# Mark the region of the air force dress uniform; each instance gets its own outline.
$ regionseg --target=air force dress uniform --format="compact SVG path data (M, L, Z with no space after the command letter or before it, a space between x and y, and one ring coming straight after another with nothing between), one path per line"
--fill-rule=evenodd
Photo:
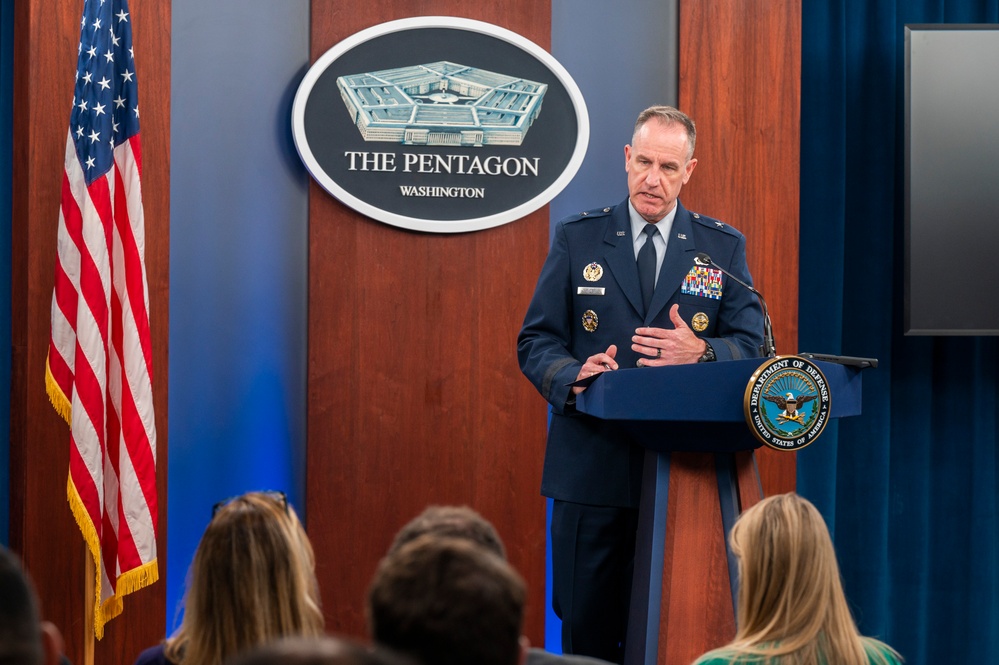
M713 262L748 284L752 283L747 264L744 235L727 224L686 210L679 201L649 310L644 312L627 199L619 205L570 216L558 223L518 340L518 358L523 372L552 406L542 481L542 494L559 501L592 506L638 509L644 452L618 426L575 411L575 397L568 384L575 380L586 358L617 344L616 360L620 368L634 368L642 355L631 350L631 338L639 327L675 328L668 315L673 303L679 303L679 315L693 331L711 346L718 361L760 356L763 314L755 295L711 267L696 265L694 258L700 251L708 254ZM567 613L566 598L556 598L563 614ZM554 566L574 566L573 562L555 560ZM658 399L658 395L635 395L635 399ZM600 630L583 625L568 630Z

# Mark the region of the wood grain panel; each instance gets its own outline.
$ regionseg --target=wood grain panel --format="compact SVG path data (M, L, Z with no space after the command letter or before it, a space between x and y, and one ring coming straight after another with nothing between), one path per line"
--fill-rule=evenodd
M697 121L697 170L682 194L685 206L731 223L747 235L749 264L757 288L765 295L773 320L779 355L797 352L798 244L799 223L801 0L693 0L680 3L680 66L679 105ZM761 448L758 458L765 495L794 490L795 484L795 455Z
M762 500L761 486L762 482L759 476L754 453L749 451L736 452L734 456L736 471L739 506L740 512L746 510Z
M542 644L544 607L545 503L539 492L546 423L546 405L518 370L515 341L547 249L548 216L546 207L514 223L471 234L425 234L398 229L356 214L313 183L310 190L310 257L307 491L308 530L315 546L328 630L362 638L366 633L363 611L366 590L376 566L398 528L429 504L468 504L495 524L506 544L512 565L524 576L530 592L526 632L534 644ZM500 5L441 1L373 2L314 0L312 6L312 60L347 36L378 23L417 15L451 15L487 21L514 31L547 48L550 38L550 4L520 0Z
M47 402L44 379L54 267L60 186L83 3L55 3L31 0L15 4L15 49L19 63L15 70L13 202L12 276L11 545L22 556L39 592L44 616L58 625L66 640L66 652L73 663L130 663L141 649L162 639L165 623L165 583L158 583L125 597L125 613L107 625L104 638L90 655L86 636L92 628L85 619L91 599L84 595L86 547L66 501L69 434L66 425ZM153 341L154 390L158 445L159 532L158 549L161 576L165 572L166 518L169 214L170 2L142 3L132 15L142 113L143 173L147 265Z
M725 544L725 536L718 490L715 458L714 454L671 453L667 523L667 534L663 581L662 612L660 624L658 662L665 665L687 665L714 645L730 640L735 635L735 618L733 613Z

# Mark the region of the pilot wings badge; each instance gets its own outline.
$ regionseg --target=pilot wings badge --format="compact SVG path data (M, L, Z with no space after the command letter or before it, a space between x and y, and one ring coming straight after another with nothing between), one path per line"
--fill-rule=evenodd
M783 356L769 359L757 369L748 383L745 395L744 408L747 423L757 438L770 447L781 450L798 450L810 444L822 433L829 419L830 393L827 381L819 368L809 360L796 356Z

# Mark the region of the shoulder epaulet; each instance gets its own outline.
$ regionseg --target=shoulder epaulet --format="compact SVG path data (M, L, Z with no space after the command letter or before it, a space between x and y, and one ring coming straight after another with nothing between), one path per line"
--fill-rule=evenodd
M722 221L709 217L701 215L695 212L689 212L693 222L714 230L723 232L740 238L743 234L733 227Z
M610 214L613 208L609 206L608 207L598 208L578 213L566 217L561 221L564 223L570 223L586 219L597 217L602 217Z

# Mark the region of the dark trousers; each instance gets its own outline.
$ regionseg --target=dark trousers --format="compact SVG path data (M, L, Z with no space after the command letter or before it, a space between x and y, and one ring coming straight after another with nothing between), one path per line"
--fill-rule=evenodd
M634 564L638 511L634 509L585 505L554 500L551 531L553 564L553 609L562 621L562 648L565 653L585 655L619 663L623 662L628 613Z

